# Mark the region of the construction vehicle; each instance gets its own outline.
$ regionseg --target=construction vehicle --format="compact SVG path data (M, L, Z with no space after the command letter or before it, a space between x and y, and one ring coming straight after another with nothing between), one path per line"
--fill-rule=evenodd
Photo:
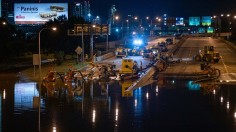
M124 74L130 74L134 73L134 69L133 68L135 64L134 60L132 59L124 58L126 59L122 59L122 63L121 68L119 72L119 73Z
M127 57L128 56L128 52L127 49L126 49L122 47L118 47L115 52L115 54L117 58L122 57L120 58L124 57Z
M128 58L123 58L125 59L122 59L121 69L119 71L119 75L120 73L121 80L130 79L138 77L138 72L140 71L140 67L139 69L137 62L132 59Z
M214 50L214 46L204 46L204 50L202 51L200 50L198 54L194 56L194 60L197 61L213 62L217 63L218 61L219 63L220 57L221 59L219 52L218 52Z

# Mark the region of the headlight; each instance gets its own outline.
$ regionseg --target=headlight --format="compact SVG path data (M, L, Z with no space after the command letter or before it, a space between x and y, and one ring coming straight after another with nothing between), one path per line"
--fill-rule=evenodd
M143 44L143 40L139 39L135 39L133 42L133 44L139 46Z

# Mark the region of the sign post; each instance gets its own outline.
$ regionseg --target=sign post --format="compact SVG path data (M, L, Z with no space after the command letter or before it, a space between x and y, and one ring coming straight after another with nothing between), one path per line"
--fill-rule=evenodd
M35 67L37 64L38 66L40 62L39 59L39 54L33 54L33 59L34 73L34 77L35 75Z
M78 56L84 51L82 49L79 45L75 50L75 51L77 54L77 59L76 63L78 64L79 60L78 61ZM81 58L81 59L83 63L83 58Z
M74 24L74 29L72 29L68 30L68 35L71 36L82 36L82 63L84 60L84 47L83 36L85 35L89 35L90 37L90 57L93 57L93 36L96 35L107 35L107 39L109 34L110 34L109 29L109 25L107 24ZM109 47L108 43L108 39L107 42L106 50L108 50Z

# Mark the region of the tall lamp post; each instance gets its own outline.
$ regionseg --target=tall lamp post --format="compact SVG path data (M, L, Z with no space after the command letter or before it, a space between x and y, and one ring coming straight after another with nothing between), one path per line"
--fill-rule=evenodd
M55 26L54 28L43 28L39 31L38 36L38 55L39 59L38 57L39 65L39 76L40 82L42 78L40 77L42 77L41 74L41 50L40 37L42 31L47 29L51 29L55 31L56 30Z
M95 31L96 26L94 23L91 28L90 39L90 52L91 58L93 61L93 38Z
M39 31L38 36L38 54L39 68L39 82L42 80L41 75L41 51L40 40L40 36L42 31L48 29L56 30L56 28L43 28ZM39 100L38 115L38 129L40 132L40 112L41 114L40 110L41 112L41 107L39 106L41 106L40 102L41 98L41 83L39 83Z

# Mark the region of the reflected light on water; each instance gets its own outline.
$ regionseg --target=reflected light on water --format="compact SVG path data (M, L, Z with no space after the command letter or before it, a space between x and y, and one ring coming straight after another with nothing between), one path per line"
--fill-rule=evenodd
M156 94L156 96L158 96L159 88L158 90L158 85L156 85L156 90L155 88Z
M135 99L135 108L137 105L137 99Z
M116 108L115 117L115 121L118 121L118 108Z
M92 118L92 122L95 123L96 113L95 109L94 111L93 109Z
M236 119L236 113L235 111L234 116Z
M3 94L3 98L5 101L6 97L6 92L4 88Z
M147 100L149 97L149 93L147 91L146 96Z
M228 110L229 108L229 101L227 101L227 106L226 106Z
M214 88L213 92L214 96L216 92Z
M220 100L221 103L223 103L223 97L221 97Z
M176 83L174 82L176 81L172 80L172 84Z
M158 85L156 85L156 93L158 93Z
M53 132L56 132L56 127L53 127Z

